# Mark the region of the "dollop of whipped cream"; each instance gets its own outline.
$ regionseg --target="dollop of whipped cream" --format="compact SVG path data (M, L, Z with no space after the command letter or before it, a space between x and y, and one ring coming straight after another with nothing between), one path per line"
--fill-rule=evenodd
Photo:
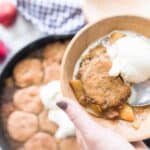
M122 77L126 82L135 83L139 83L147 80L150 79L150 41L148 38L138 35L133 35L127 34L126 36L121 38L112 44L110 44L106 45L107 51L108 54L112 62L112 67L109 72L110 76L117 76L120 74Z
M74 136L75 134L75 128L73 124L68 117L65 112L60 109L56 104L57 100L56 97L59 95L61 95L60 82L60 81L55 80L57 81L53 81L41 87L40 92L40 97L45 108L49 110L48 116L49 120L50 120L56 123L59 127L57 131L56 132L55 137L58 138L64 138L70 136Z

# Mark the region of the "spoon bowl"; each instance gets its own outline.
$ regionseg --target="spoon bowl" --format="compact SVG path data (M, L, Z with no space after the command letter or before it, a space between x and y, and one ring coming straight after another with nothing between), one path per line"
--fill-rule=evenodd
M150 104L150 80L148 81L147 81L137 84L133 85L132 92L132 96L129 98L128 103L130 105L134 107L142 107L149 106Z

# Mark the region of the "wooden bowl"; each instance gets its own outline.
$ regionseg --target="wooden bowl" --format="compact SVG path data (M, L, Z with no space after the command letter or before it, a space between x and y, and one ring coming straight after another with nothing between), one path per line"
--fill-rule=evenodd
M145 18L134 16L115 16L117 17L105 18L107 19L97 21L97 22L87 26L77 33L77 34L70 43L65 53L62 64L61 75L61 85L62 91L64 96L71 98L72 100L76 100L75 96L69 84L69 82L72 78L75 65L82 52L93 42L97 40L99 38L109 33L114 30L128 30L136 32L141 34L147 37L150 37L150 20ZM114 121L98 118L92 116L93 119L103 126L111 128L126 138L130 141L136 141L145 139L150 138L150 106L149 108L143 111L138 114L138 122L131 123L124 121L120 120ZM137 130L136 128L139 124L139 128ZM144 118L142 119L140 121L140 118Z

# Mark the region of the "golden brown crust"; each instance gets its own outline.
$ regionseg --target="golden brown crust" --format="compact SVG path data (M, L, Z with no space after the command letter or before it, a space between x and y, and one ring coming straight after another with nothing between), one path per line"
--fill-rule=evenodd
M61 63L62 58L66 47L67 45L68 44L57 42L56 43L47 45L44 50L43 52L43 56L45 59L49 59L50 62L51 60L52 64L54 62Z
M7 124L7 129L10 137L15 140L18 141L22 142L25 141L35 133L38 129L38 121L36 116L30 113L25 112L21 111L16 111L14 112L9 116Z
M130 94L130 89L123 81L120 77L110 77L108 72L111 67L111 62L109 58L106 54L101 54L100 56L92 59L89 64L85 66L83 64L81 67L82 72L80 72L81 80L82 83L85 91L88 96L93 100L92 103L98 104L100 105L102 109L106 109L112 107L118 106L119 105L123 102L127 100L127 99Z
M59 144L60 150L80 150L80 149L75 137L69 137L71 138L62 139Z
M13 71L13 76L16 82L16 85L20 87L26 87L32 85L37 85L41 83L42 82L43 74L42 68L42 64L40 60L35 58L28 58L21 61L21 62L17 64Z
M39 94L39 89L40 91L39 87L35 86L32 86L30 87L18 90L16 92L14 95L13 101L15 106L19 109L23 111L37 114L41 112L43 108L43 105L40 99Z
M57 146L55 141L53 137L48 134L43 132L40 132L38 133L33 136L26 142L24 146L24 150L57 150Z
M53 62L55 63L50 64L52 65L47 65L44 70L44 77L43 82L46 83L50 82L54 80L59 80L60 78L60 64Z

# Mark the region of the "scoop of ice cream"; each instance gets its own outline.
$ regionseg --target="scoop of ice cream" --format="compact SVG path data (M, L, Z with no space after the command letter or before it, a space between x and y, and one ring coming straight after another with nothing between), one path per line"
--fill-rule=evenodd
M75 134L75 128L73 124L65 113L65 112L59 109L60 110L55 110L49 111L48 116L49 119L54 122L58 124L59 127L55 135L56 138L65 138L69 136L74 136Z
M44 103L45 108L49 110L48 116L49 120L50 120L56 123L59 127L57 131L56 132L55 137L58 138L64 138L70 136L74 136L75 134L75 128L73 124L70 120L68 116L58 107L57 107L56 103L57 101L56 97L61 94L60 83L59 81L53 81L49 83L48 84L43 86L40 91L40 95L43 105Z
M112 76L117 76L120 74L123 78L125 81L133 83L139 83L147 80L150 79L150 40L147 38L142 36L136 35L128 35L122 38L121 38L111 45L107 45L107 52L112 62L112 66L109 73L111 77Z
M60 82L56 80L56 81L49 82L49 83L43 86L42 87L40 90L40 97L45 108L48 109L59 109L56 104L56 98L60 93L61 95Z

